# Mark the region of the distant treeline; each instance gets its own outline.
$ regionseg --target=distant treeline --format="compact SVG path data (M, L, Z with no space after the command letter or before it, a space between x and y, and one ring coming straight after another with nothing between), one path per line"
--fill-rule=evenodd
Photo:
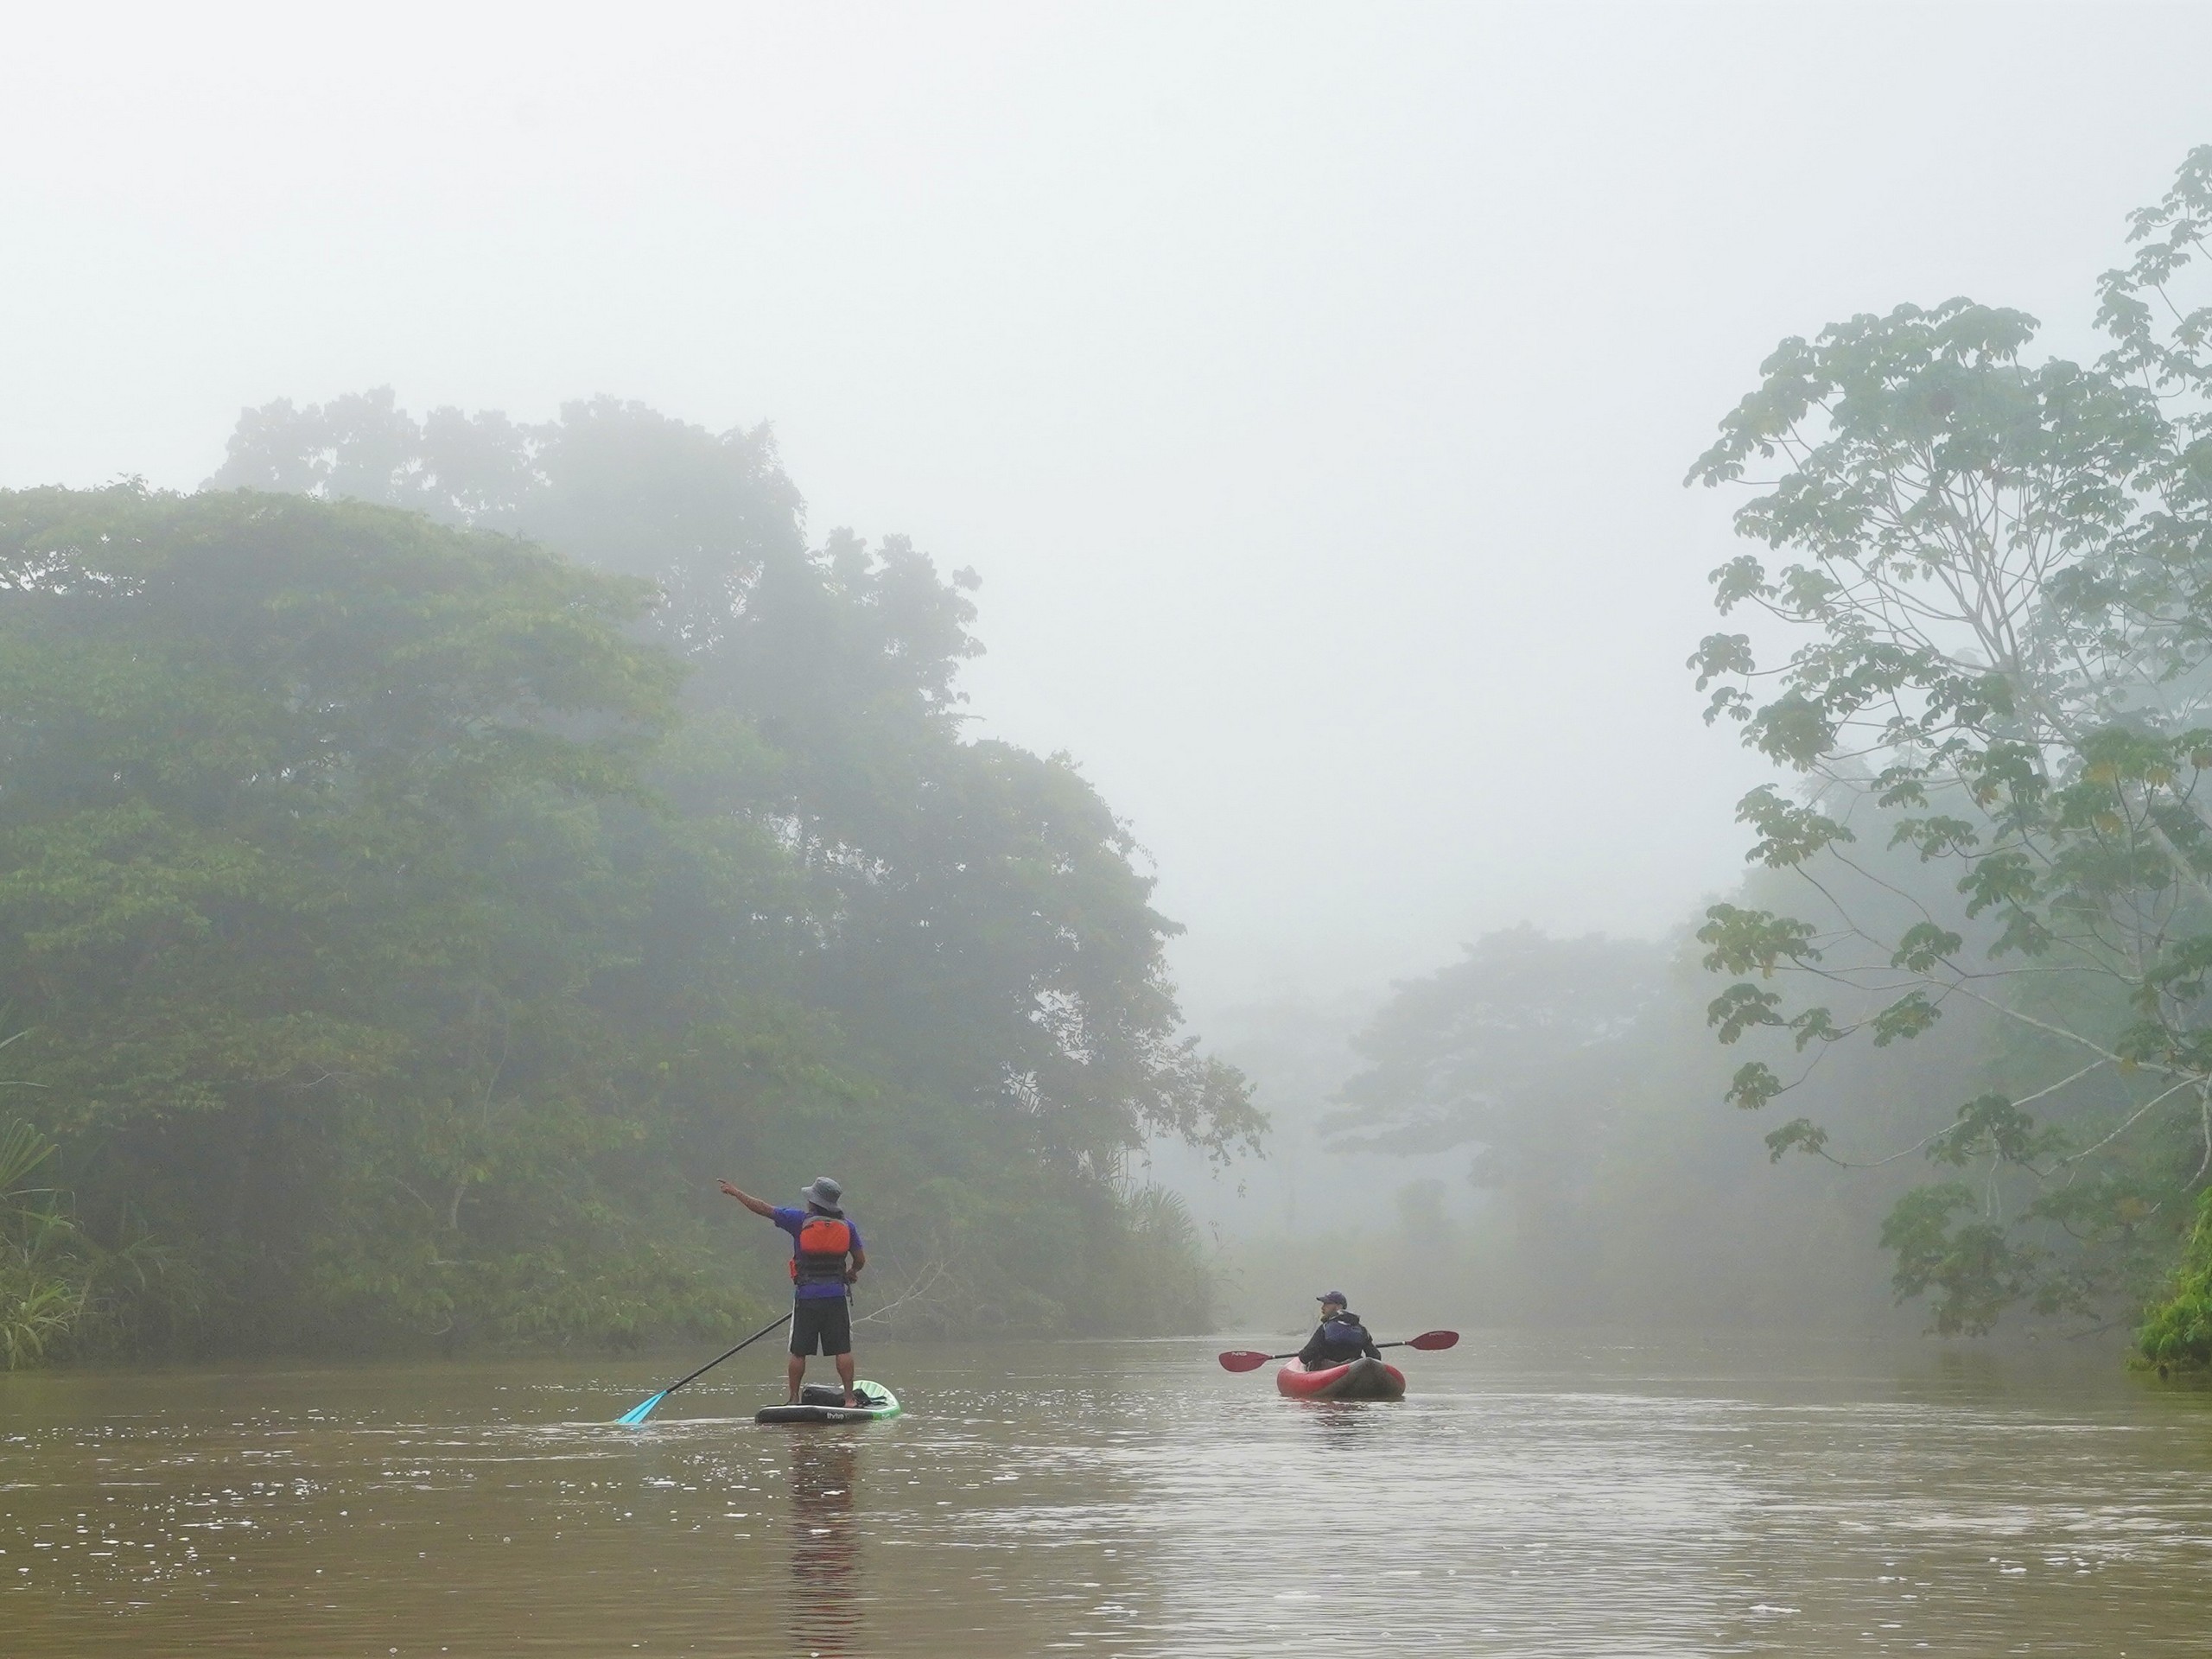
M1719 1043L1732 977L1708 966L1710 918L1692 916L1663 942L1510 928L1478 938L1455 963L1398 984L1377 1014L1338 1026L1338 1042L1316 1052L1324 1015L1306 1007L1244 1014L1224 1050L1249 1071L1275 1118L1270 1144L1304 1164L1298 1226L1242 1238L1229 1256L1230 1306L1249 1318L1271 1320L1319 1284L1346 1282L1363 1304L1394 1321L1708 1329L1743 1325L1827 1334L1982 1333L2007 1325L2122 1338L2165 1301L2192 1235L2205 1146L2199 1118L2161 1110L2171 1077L2114 1065L2086 1070L2051 1023L2126 1022L2126 1005L2071 976L1998 982L2025 1020L1961 997L1912 1040L1872 1041L1885 982L1827 988L1836 1029L1870 1039L1796 1042L1794 1032L1753 1028ZM1985 962L2000 934L1986 914L1969 918L1952 869L1889 842L1902 817L1858 803L1853 860L1819 871L1826 893L1808 903L1792 871L1755 868L1722 909L1788 909L1837 957L1855 938L1900 933L1935 916L1961 936L1960 955ZM1732 1080L1747 1061L1790 1077L1786 1122L1730 1107ZM2032 1135L1992 1146L1986 1127L2001 1103L2035 1116ZM1394 1167L1398 1188L1352 1206L1339 1195Z
M247 416L206 493L29 491L0 496L0 1327L9 1360L95 1352L359 1351L425 1344L629 1342L725 1327L773 1303L781 1271L772 1238L713 1191L718 1174L781 1195L823 1171L844 1180L872 1246L866 1301L909 1329L1197 1329L1209 1319L1207 1278L1180 1206L1124 1180L1126 1154L1162 1134L1224 1152L1258 1130L1243 1078L1185 1041L1131 836L1068 760L963 737L954 673L976 646L965 588L902 541L809 540L766 432L713 435L627 404L579 404L541 427L441 410L419 426L376 394L302 411L282 404Z
M1714 1041L1707 1011L1727 982L1706 971L1688 924L1663 944L1599 935L1562 938L1525 925L1484 935L1445 968L1399 983L1378 1014L1338 1025L1340 1047L1313 1053L1317 1010L1248 1011L1224 1051L1249 1071L1273 1116L1277 1162L1305 1145L1297 1227L1241 1239L1228 1258L1230 1306L1249 1319L1269 1321L1319 1285L1341 1283L1388 1322L1711 1330L1742 1326L1832 1334L1910 1333L1926 1315L1898 1312L1880 1236L1885 1212L1923 1178L1917 1153L1876 1169L1847 1171L1801 1158L1774 1165L1758 1123L1724 1103L1737 1053ZM1993 1031L1963 1010L1918 1044L1834 1052L1796 1098L1848 1122L1832 1145L1839 1160L1867 1163L1944 1127L1956 1103L1987 1087ZM1336 1198L1388 1169L1397 1187L1356 1207ZM1732 899L1779 896L1780 881L1760 871Z

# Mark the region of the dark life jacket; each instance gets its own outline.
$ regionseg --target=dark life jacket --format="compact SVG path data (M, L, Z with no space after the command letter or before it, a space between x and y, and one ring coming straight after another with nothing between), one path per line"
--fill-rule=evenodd
M1344 1364L1370 1353L1371 1339L1364 1326L1348 1311L1321 1322L1298 1357L1308 1368L1318 1369Z
M815 1214L807 1217L799 1228L791 1263L791 1276L797 1286L844 1282L847 1258L853 1247L853 1229L842 1217Z
M1350 1351L1355 1354L1363 1352L1371 1339L1364 1326L1348 1313L1323 1322L1319 1332L1321 1338L1332 1350Z

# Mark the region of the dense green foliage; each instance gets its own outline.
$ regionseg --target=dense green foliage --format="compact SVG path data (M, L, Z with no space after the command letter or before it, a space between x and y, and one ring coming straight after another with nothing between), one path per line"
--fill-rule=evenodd
M1714 906L1700 935L1711 969L1741 976L1709 1008L1724 1043L1769 1027L1788 1047L1738 1069L1730 1098L1754 1110L1789 1092L1836 1046L1904 1042L1969 1009L1992 1025L1990 1075L1914 1148L1948 1173L1902 1195L1885 1227L1900 1295L1933 1294L1936 1329L1986 1331L2007 1306L2126 1317L2175 1260L2212 1161L2212 1029L2204 995L2212 953L2212 314L2184 292L2212 213L2212 149L2192 155L2166 200L2135 218L2136 258L2105 278L2100 321L2114 343L2097 364L2025 363L2034 320L1961 300L1860 317L1779 347L1690 477L1711 485L1767 474L1736 527L1761 547L1713 573L1719 607L1753 607L1804 640L1777 664L1746 632L1711 635L1693 660L1715 718L1740 722L1748 745L1812 780L1801 800L1762 787L1741 804L1760 864L1802 877L1823 915L1763 903ZM1882 905L1835 904L1839 880L1866 879L1882 846L1907 853L1942 880ZM1829 1125L1802 1115L1768 1137L1772 1148L1833 1157Z
M1178 929L1146 906L1151 884L1131 867L1135 842L1064 755L1044 760L1002 742L963 741L957 665L981 649L969 634L971 572L941 582L930 561L899 537L871 550L842 530L810 550L801 531L801 505L762 430L715 435L612 399L569 405L556 422L522 427L497 414L436 410L418 426L377 392L302 411L283 404L244 416L216 483L390 501L444 521L520 532L589 565L648 579L664 597L647 619L655 638L686 662L687 734L656 783L692 817L739 821L767 833L788 852L823 948L805 957L807 1002L845 1014L852 1039L876 1045L902 1077L939 1094L1013 1100L1054 1152L1090 1169L1115 1164L1146 1135L1169 1133L1222 1150L1257 1127L1239 1079L1183 1039L1160 949Z
M2152 1313L2137 1335L2143 1358L2164 1372L2172 1367L2201 1368L2212 1354L2212 1187L2199 1192L2196 1221L2180 1265L2172 1280L2168 1296Z
M920 1324L953 1303L971 1320L1040 1330L1205 1318L1186 1217L1120 1185L1123 1154L1160 1131L1222 1148L1256 1128L1240 1080L1179 1039L1154 915L1125 831L1066 762L960 739L950 678L969 642L966 601L909 548L805 547L794 495L759 437L719 439L636 410L594 405L510 482L605 571L516 538L385 506L261 493L33 492L0 499L0 1000L26 1033L9 1052L19 1115L58 1150L43 1160L73 1240L77 1346L356 1349L422 1341L631 1340L747 1318L777 1293L775 1238L711 1192L716 1173L782 1192L823 1167L845 1179L871 1237L874 1300ZM522 512L478 481L474 517L518 529ZM128 1256L142 1284L92 1286L93 1266Z

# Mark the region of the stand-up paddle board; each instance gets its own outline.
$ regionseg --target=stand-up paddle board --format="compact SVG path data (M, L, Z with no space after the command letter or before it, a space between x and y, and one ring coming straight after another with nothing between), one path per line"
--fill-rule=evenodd
M895 1395L885 1386L866 1380L855 1380L855 1393L864 1403L858 1407L845 1406L842 1389L828 1385L810 1385L802 1389L800 1403L770 1406L756 1412L754 1421L761 1425L855 1423L884 1421L901 1415L902 1408Z

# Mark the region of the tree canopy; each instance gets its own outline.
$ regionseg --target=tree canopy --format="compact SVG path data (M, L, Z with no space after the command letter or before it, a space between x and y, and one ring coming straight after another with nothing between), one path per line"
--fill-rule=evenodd
M1177 1133L1224 1154L1258 1129L1242 1080L1184 1038L1132 839L1069 761L963 738L952 674L975 647L963 592L905 543L808 545L765 433L717 438L629 405L579 405L549 429L431 419L478 470L435 472L389 442L407 423L374 396L320 410L248 416L222 480L206 493L23 492L0 505L0 1004L10 1023L10 1094L81 1249L40 1258L85 1310L77 1345L330 1348L423 1340L632 1340L747 1313L773 1290L774 1250L709 1195L713 1173L787 1187L834 1166L854 1191L887 1296L918 1322L953 1297L984 1322L1042 1330L1205 1317L1187 1218L1126 1186L1123 1160L1149 1134Z
M450 521L517 530L590 564L647 578L667 597L648 625L688 665L684 701L696 734L659 781L692 812L762 825L790 850L830 928L813 962L813 993L899 1050L902 1071L925 1065L943 1088L1014 1100L1087 1164L1112 1164L1146 1135L1173 1133L1224 1152L1257 1128L1241 1081L1183 1039L1161 947L1179 929L1147 907L1152 882L1135 869L1135 842L1064 754L1043 759L1002 742L963 741L957 669L982 648L971 634L973 572L941 580L929 559L898 537L871 549L843 530L809 549L793 491L764 429L714 435L636 405L604 399L568 405L554 423L521 426L498 414L436 410L417 425L382 391L302 411L281 404L245 416L214 482L386 499Z

